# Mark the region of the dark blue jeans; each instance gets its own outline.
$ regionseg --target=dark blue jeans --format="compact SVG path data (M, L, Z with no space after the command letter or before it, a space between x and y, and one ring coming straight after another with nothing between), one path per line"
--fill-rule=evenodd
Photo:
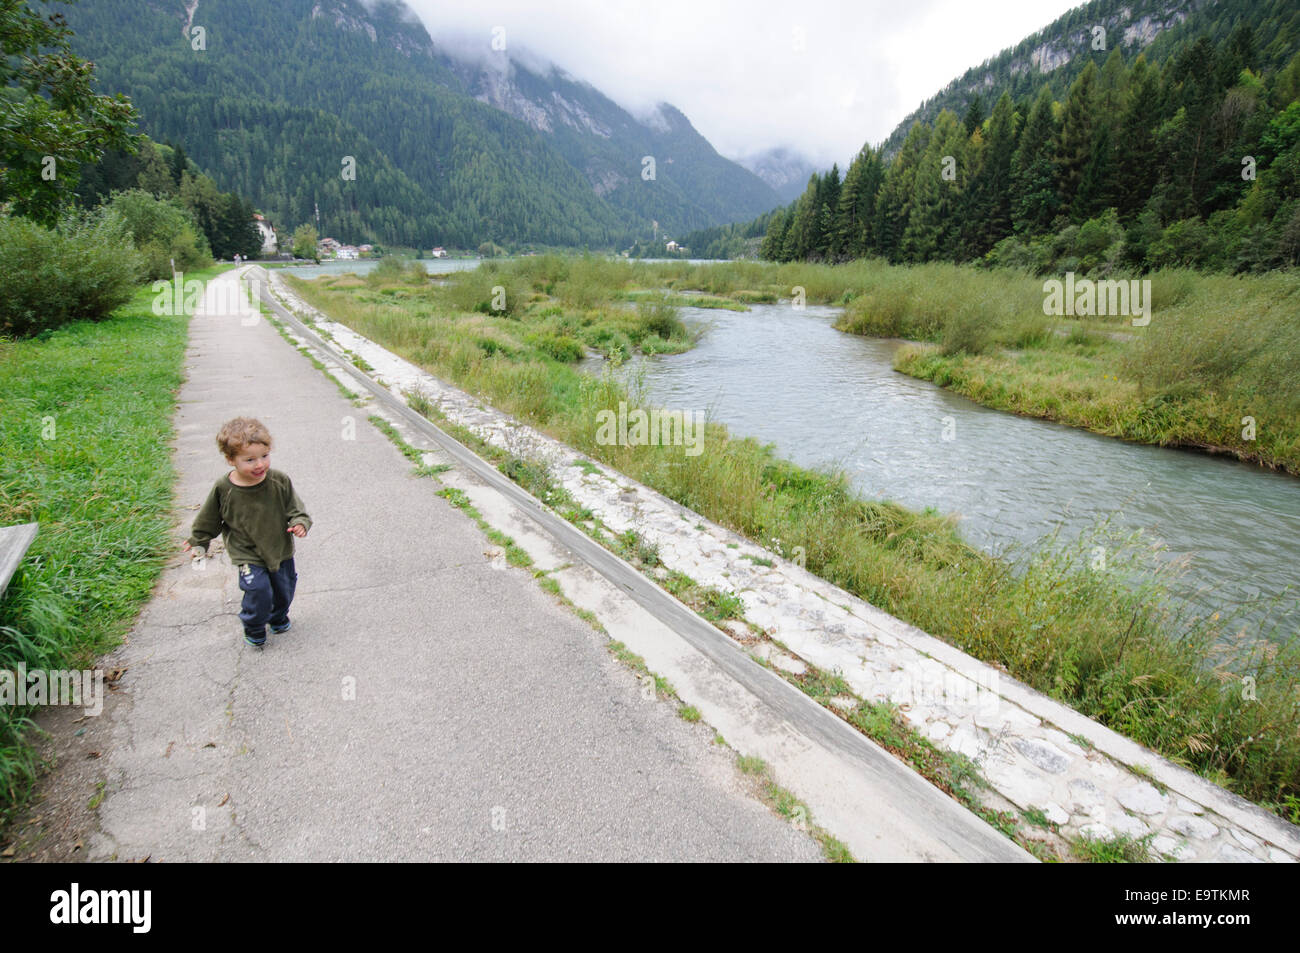
M266 637L266 626L281 627L288 623L288 612L295 592L297 576L292 558L281 563L278 569L273 572L262 566L250 564L239 567L239 585L244 594L239 616L247 636L258 641Z

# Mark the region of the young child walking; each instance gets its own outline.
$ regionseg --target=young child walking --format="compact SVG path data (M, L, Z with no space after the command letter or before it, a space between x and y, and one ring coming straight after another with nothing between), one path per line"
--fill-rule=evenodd
M217 435L217 446L234 469L217 480L194 520L191 536L184 543L183 550L200 549L205 556L209 541L220 532L231 560L238 568L240 589L244 592L240 615L247 644L260 647L266 643L268 624L272 633L281 633L290 629L289 611L298 579L294 564L294 537L304 538L312 523L287 474L270 468L271 435L259 420L241 417L225 422Z

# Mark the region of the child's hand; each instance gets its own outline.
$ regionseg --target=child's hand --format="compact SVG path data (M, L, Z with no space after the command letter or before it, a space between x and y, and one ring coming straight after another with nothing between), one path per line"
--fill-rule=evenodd
M304 538L306 534L306 530L302 524L296 524L289 527L287 531L299 538Z

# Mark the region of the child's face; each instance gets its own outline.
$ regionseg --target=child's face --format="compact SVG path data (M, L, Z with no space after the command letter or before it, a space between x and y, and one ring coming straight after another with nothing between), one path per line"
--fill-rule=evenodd
M241 478L250 483L260 482L265 476L269 468L269 459L270 447L262 443L251 443L243 446L233 459L229 461L235 468Z

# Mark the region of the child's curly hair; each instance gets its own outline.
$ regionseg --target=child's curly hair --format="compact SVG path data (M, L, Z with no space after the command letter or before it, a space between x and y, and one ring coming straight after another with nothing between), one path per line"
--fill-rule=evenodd
M233 460L246 445L260 442L270 448L272 441L268 430L258 419L239 417L228 421L223 424L216 438L219 449L227 460Z

